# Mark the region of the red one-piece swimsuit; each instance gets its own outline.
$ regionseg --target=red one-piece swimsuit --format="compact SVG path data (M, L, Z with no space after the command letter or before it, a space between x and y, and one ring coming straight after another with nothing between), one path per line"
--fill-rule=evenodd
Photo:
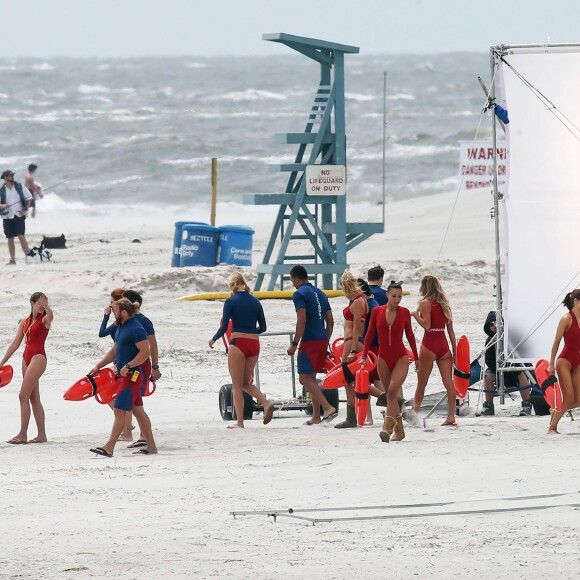
M445 330L448 320L444 313L440 303L435 301L430 300L431 308L431 320L430 329L425 331L421 345L428 349L435 354L436 359L440 359L449 352L449 346L445 334Z
M580 327L576 315L572 312L568 312L572 319L572 323L569 329L563 334L564 342L564 347L557 359L563 358L570 362L572 372L580 365Z
M44 345L49 331L42 322L44 315L40 313L31 324L29 316L25 321L23 330L25 335L26 345L23 355L24 361L28 367L34 355L40 354L46 357Z

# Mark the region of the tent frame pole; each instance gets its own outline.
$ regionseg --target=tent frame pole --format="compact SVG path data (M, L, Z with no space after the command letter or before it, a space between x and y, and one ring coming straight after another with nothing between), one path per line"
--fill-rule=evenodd
M497 391L499 392L500 402L503 405L505 401L505 384L503 370L505 360L504 353L504 323L502 314L503 304L501 269L501 260L499 202L500 196L498 190L497 167L497 134L496 117L493 110L491 117L492 125L493 194L494 204L495 246L496 304L496 326L497 330L496 359L496 371ZM491 45L490 50L490 58L491 80L489 92L489 102L494 103L496 94L495 92L496 82L495 84L497 61L497 47Z

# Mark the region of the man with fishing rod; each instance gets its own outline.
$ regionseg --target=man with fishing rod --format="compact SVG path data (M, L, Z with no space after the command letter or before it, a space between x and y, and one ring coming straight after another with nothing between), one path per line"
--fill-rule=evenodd
M8 241L8 246L10 259L7 265L15 265L16 263L14 238L18 237L20 244L25 255L29 254L30 250L25 237L25 222L29 207L31 207L33 197L30 191L22 184L14 180L14 172L8 169L2 172L0 178L4 180L4 184L0 188L0 211L3 222L3 227L4 233Z

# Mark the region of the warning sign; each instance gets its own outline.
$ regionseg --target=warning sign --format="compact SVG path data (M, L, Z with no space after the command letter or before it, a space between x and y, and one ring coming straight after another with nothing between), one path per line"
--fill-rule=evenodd
M346 194L346 169L344 165L308 165L306 168L306 191L308 195L336 195L341 196Z

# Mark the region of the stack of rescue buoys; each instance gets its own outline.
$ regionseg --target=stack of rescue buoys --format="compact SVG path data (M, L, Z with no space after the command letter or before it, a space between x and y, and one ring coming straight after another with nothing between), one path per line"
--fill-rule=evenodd
M377 361L377 357L373 352L368 352L367 357L363 365L360 364L360 360L362 356L362 351L356 355L356 356L354 361L348 364L339 361L327 374L322 381L322 388L327 389L335 389L340 388L346 385L350 382L345 376L345 373L355 377L357 372L360 368L364 368L369 374L376 367Z

